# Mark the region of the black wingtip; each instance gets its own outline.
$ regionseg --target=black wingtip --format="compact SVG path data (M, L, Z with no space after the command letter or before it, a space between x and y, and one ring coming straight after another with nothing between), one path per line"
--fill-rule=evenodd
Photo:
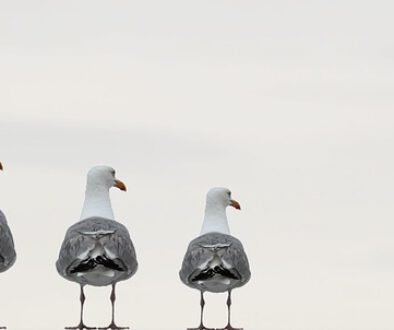
M96 262L110 269L120 271L126 271L126 268L121 264L120 260L114 260L110 259L105 256L99 256L96 258ZM117 262L115 261L119 261Z

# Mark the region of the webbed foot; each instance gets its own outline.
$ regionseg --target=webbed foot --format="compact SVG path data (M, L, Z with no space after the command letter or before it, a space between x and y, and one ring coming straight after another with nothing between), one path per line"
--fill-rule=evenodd
M97 330L97 327L91 327L87 326L83 323L82 322L76 326L65 327L66 330L85 330L83 329L88 330Z
M214 328L208 328L206 327L202 324L199 325L201 326L194 328L187 328L187 330L217 330Z
M96 329L101 330L110 330L108 329L115 330L125 330L130 328L128 327L123 327L117 326L114 322L110 322L112 323L109 326L105 327L99 327Z
M216 328L216 330L243 330L243 328L235 328L233 327L229 324L227 324L227 326L223 328Z

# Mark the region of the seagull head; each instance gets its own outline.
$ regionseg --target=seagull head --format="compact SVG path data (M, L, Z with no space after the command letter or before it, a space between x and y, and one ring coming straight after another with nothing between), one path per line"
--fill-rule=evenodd
M115 171L112 167L103 165L98 165L91 168L88 173L87 177L87 181L88 185L100 186L108 189L108 191L111 187L115 187L123 191L126 191L126 187L124 183L118 179L117 179L115 175Z
M239 203L231 197L231 191L227 188L220 187L216 187L210 189L207 194L207 204L213 204L220 205L224 207L231 206L238 210L242 209L241 208Z

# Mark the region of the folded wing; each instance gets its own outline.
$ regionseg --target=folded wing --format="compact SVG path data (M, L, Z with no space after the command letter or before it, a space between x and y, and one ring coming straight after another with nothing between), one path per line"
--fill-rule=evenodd
M198 237L190 243L184 258L180 272L180 278L188 286L198 289L204 289L203 282L212 280L219 275L223 278L228 278L228 289L244 285L250 278L250 271L248 259L241 243L238 239L230 235L218 233L209 233Z
M98 266L103 266L110 270L115 270L119 272L119 280L123 280L132 276L136 271L138 266L134 247L127 229L120 223L116 221L102 218L93 217L86 219L75 224L69 228L64 239L56 266L59 273L70 280L77 279L75 274L82 272L87 272L94 269Z

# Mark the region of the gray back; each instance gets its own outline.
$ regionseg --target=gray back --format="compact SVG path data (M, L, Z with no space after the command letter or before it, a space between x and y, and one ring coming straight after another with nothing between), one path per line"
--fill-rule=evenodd
M213 246L219 246L221 259L230 267L236 270L239 274L241 278L235 285L234 287L238 287L244 285L249 280L251 275L249 265L248 259L241 242L233 236L220 233L207 233L192 240L189 245L183 260L182 266L179 274L182 282L191 287L198 289L198 286L189 279L194 272L201 270L201 266L213 258L214 252Z
M116 258L121 260L127 269L119 280L123 280L132 276L136 272L138 265L135 250L128 231L124 225L116 221L98 217L92 217L78 222L71 226L66 233L59 255L56 265L59 274L70 280L76 280L69 272L70 267L76 262L80 261L79 256L94 248L97 241ZM95 232L103 232L103 234L94 235Z

